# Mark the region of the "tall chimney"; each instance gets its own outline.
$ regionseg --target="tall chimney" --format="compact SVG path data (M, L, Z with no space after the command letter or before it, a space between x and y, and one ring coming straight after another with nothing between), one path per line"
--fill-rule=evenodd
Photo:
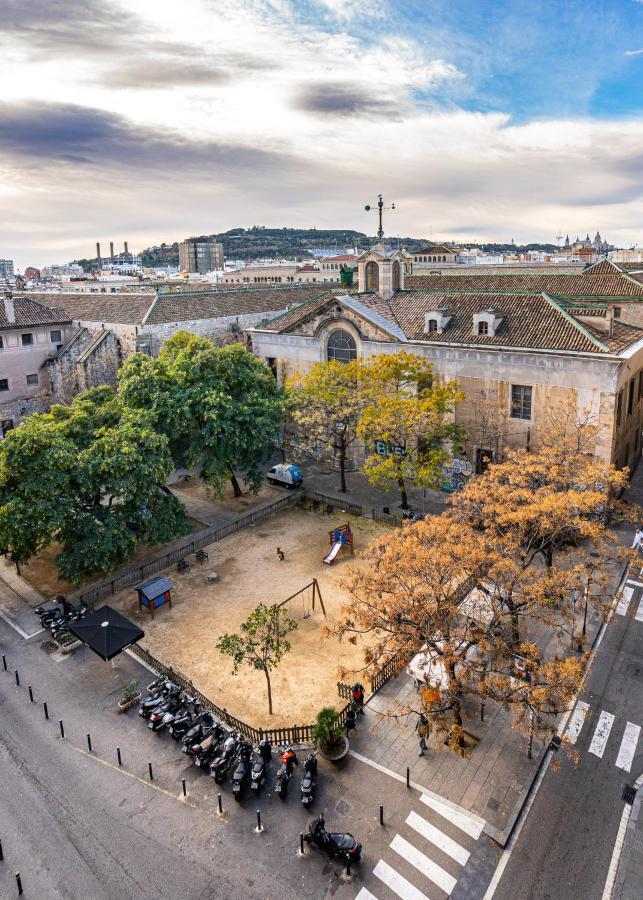
M124 252L127 256L128 252L128 243L126 240L124 243Z
M110 241L110 258L113 263L114 260L114 245L113 241Z
M98 241L96 244L96 253L98 265L99 269L101 265L101 255L100 244Z
M15 324L16 320L13 296L11 291L6 291L3 298L4 300L5 315L8 323L11 324Z

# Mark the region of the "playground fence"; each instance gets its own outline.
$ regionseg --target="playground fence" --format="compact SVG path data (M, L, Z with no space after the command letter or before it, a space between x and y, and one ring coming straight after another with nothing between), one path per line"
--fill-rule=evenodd
M262 520L285 508L295 505L301 501L301 492L291 492L265 505L252 510L227 525L221 526L210 526L198 532L181 539L143 561L125 567L104 579L95 582L70 594L69 599L73 602L84 602L91 609L104 599L133 584L138 583L197 551L230 535L246 527Z
M380 669L376 671L370 679L371 696L375 694L380 688L403 668L408 659L408 654L404 652L400 651L389 659ZM352 700L352 685L341 682L337 683L338 694L341 699Z
M383 522L395 526L400 526L402 523L402 515L387 514L372 507L365 507L359 504L348 501L342 498L335 497L305 488L304 490L305 500L313 505L324 506L330 511L340 510L342 512L353 516L370 518L374 520Z
M162 676L166 677L200 702L204 708L209 709L217 719L234 731L238 732L248 740L256 744L265 738L273 745L284 744L303 744L312 742L313 724L277 727L270 729L257 728L235 717L198 690L190 679L182 673L164 664L138 645L134 644L129 648L133 654ZM347 713L351 704L346 704L339 713L341 724L345 726Z

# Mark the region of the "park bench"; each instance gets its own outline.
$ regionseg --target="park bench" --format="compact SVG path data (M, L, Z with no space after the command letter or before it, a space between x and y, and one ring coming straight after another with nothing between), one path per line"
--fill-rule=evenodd
M186 559L182 559L177 562L176 567L177 572L183 572L189 570L190 566Z
M196 561L200 563L204 562L209 559L208 554L205 550L201 549L195 553L195 557Z

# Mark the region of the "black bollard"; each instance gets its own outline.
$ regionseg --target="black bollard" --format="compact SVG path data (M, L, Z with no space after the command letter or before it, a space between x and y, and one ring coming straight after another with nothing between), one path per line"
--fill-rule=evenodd
M60 733L61 739L65 739L65 734L64 730L63 721L59 720Z
M15 677L16 685L18 686L20 685L19 674L17 670L15 672Z
M117 758L119 767L122 766L121 752L120 747L117 747Z
M351 876L351 863L350 859L347 859L346 866L346 876L349 877Z
M383 805L380 805L379 810L379 817L380 825L384 827L384 809Z
M0 839L0 861L3 861L4 857L3 856L2 842Z
M92 752L92 748L91 737L89 733L87 733L87 743L89 752Z
M262 830L261 818L261 814L260 810L257 810L257 830L260 831Z
M184 779L182 779L182 786L183 796L186 797L187 795L186 784L186 780Z
M149 774L150 781L153 781L153 774L152 763L150 762L148 762L148 766Z
M34 698L32 688L31 686L28 686L28 689L30 702L34 703Z
M3 667L4 671L8 671L6 670L8 669L5 655L4 654L2 655Z
M410 788L410 769L411 768L407 767L406 772L406 784L407 788Z
M46 702L43 702L44 713L45 715L45 719L49 720L49 716L47 704Z
M16 873L16 879L18 891L18 895L22 895L23 893L21 878L19 873Z
M300 851L301 855L304 855L304 834L300 832Z
M221 793L218 793L218 810L219 814L223 814L222 800L222 796Z

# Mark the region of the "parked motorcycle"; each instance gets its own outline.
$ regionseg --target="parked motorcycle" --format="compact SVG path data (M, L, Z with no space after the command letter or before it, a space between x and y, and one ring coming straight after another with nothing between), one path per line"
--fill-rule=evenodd
M224 734L223 729L214 730L199 743L190 748L189 754L196 766L205 772L211 771L213 760L218 758Z
M169 696L175 696L180 692L180 688L169 681L164 681L162 685L158 688L158 692L151 695L140 704L139 712L139 716L148 719L156 708L163 704Z
M174 740L178 740L197 724L201 711L200 704L192 698L188 698L184 710L176 716L168 728L170 734Z
M154 708L150 715L149 719L148 728L156 733L161 731L165 726L166 722L170 722L181 706L182 700L182 692L170 695L166 698L165 702Z
M211 773L217 784L222 784L233 765L240 748L241 742L241 736L236 733L231 733L225 740L223 744L223 752L212 761L210 765Z
M267 768L272 756L272 749L268 739L263 739L255 750L255 755L252 766L251 779L250 787L253 792L258 792L262 787L266 779Z
M316 846L323 852L344 862L347 866L354 862L359 862L362 857L362 845L351 833L332 833L326 831L324 816L320 815L309 824L308 830L304 835L305 841Z
M313 750L305 759L303 765L303 775L301 783L301 802L305 808L309 808L314 801L316 793L317 763L317 754Z
M208 712L202 715L209 717L197 722L182 738L182 752L188 754L193 746L197 745L220 727L214 723L212 717Z
M298 764L298 760L291 746L282 748L281 758L282 764L275 778L275 791L283 801L287 795L288 786L293 774L293 766Z
M246 742L242 742L239 749L237 765L232 776L232 788L234 797L237 802L240 801L245 788L251 776L252 762L252 746Z

